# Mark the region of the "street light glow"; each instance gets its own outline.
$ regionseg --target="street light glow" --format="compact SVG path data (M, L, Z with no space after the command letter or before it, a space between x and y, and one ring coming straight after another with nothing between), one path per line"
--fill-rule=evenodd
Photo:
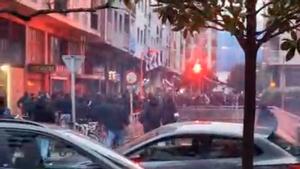
M273 80L272 82L271 80L270 85L271 88L275 88L276 86L276 84Z
M9 71L10 67L10 65L5 64L0 66L0 70L5 72Z
M201 64L197 63L196 63L193 68L194 73L198 73L197 74L201 72L202 69Z

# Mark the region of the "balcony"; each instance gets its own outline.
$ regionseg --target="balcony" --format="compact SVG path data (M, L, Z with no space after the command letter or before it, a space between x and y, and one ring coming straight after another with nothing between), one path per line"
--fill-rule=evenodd
M57 26L66 28L66 27L80 30L86 33L92 37L93 36L100 36L99 32L98 32L94 29L90 28L90 24L85 24L86 19L82 18L80 19L82 20L75 20L73 16L72 18L70 13L70 15L63 15L54 13L52 14L38 16L39 20L33 20L36 22L44 22L42 23L35 23L31 20L31 24L40 25L48 25L52 24ZM24 12L22 13L30 13L36 10L43 9L47 9L48 7L44 0L31 1L27 0L20 0L18 1L9 1L12 3L9 5L17 5L18 9L19 10ZM63 4L58 3L60 4L56 4L55 8L68 8Z
M286 63L286 51L278 50L271 50L267 49L266 51L265 49L263 56L264 54L264 61L269 65L274 66L279 65L277 66L284 65L300 65L300 59L299 55L295 55L295 57Z

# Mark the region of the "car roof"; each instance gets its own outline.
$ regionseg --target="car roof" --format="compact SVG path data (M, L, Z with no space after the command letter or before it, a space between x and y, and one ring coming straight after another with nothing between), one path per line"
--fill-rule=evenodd
M243 124L239 123L220 122L206 121L191 121L189 122L183 122L175 123L160 127L158 130L158 134L165 134L169 133L178 134L184 134L182 133L189 134L197 134L201 133L206 134L211 134L227 136L242 137L243 133ZM265 138L269 136L270 132L261 128L256 128L255 136L258 137L263 137Z

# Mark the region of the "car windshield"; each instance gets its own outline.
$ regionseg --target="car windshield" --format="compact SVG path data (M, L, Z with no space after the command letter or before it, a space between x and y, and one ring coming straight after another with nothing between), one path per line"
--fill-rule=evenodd
M256 128L266 128L258 132L268 139L276 134L296 148L300 142L300 0L0 0L0 119L24 119L71 129L96 141L113 150L117 149L123 152L154 137L156 133L152 131L162 126L174 123L200 121L243 124L242 153L244 168L252 169L256 159L253 151L245 151L254 145L253 133ZM270 151L270 159L263 159L267 161L274 161L277 156ZM187 149L186 154L194 153Z

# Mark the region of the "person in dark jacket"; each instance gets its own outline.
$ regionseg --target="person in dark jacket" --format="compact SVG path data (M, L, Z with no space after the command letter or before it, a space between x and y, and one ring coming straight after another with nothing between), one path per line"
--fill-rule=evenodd
M83 97L79 97L77 100L76 109L76 119L79 120L86 120L88 116L88 107L87 102Z
M151 95L149 95L149 100L145 103L144 110L142 116L140 120L143 125L145 133L157 128L161 125L162 112L161 111L161 105L159 104L159 100L155 97Z
M52 110L49 98L48 98L46 93L40 91L37 99L35 103L35 107L33 115L33 120L37 122L54 123L55 119L54 114Z
M20 110L21 108L22 114L22 115L26 116L31 117L33 112L34 104L32 95L29 95L26 91L23 96L18 100L17 105Z
M164 98L163 102L162 113L162 124L165 125L167 124L176 122L176 120L175 116L174 116L177 111L175 104L172 97L170 95L166 95Z
M129 115L126 111L126 109L124 105L119 103L111 98L106 102L108 103L102 103L102 112L100 111L101 112L104 117L103 122L107 130L107 137L105 143L108 147L111 147L121 145L124 141L125 133L125 129L126 127L129 123Z

